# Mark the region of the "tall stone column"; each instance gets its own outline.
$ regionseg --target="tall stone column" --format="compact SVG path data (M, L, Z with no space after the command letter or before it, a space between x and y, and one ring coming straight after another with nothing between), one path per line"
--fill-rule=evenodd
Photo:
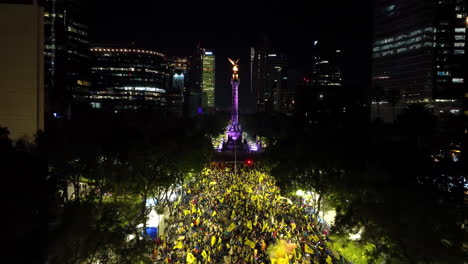
M232 79L231 81L232 91L232 106L231 123L237 125L238 123L238 95L239 79L235 80Z

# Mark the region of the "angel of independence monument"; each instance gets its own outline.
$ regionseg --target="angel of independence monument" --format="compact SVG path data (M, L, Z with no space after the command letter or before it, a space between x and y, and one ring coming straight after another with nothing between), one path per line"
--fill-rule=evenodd
M231 80L232 94L232 104L231 119L227 131L227 138L223 145L223 151L227 150L230 151L234 150L241 151L248 151L249 147L246 141L242 139L242 132L241 128L239 124L238 99L238 89L240 82L238 75L239 68L237 64L239 60L234 61L230 59L229 60L233 66L232 70L233 72Z

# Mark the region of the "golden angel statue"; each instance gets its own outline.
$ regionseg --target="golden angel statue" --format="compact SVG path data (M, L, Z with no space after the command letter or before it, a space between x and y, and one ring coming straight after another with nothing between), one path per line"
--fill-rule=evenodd
M233 66L233 74L232 79L234 80L238 80L238 72L239 68L238 67L238 63L239 59L238 59L235 61L231 60L233 59L228 58L228 59Z

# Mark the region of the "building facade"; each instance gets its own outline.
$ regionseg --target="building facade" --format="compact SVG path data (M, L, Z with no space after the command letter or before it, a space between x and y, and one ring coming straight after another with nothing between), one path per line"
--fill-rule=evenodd
M205 112L211 112L215 110L215 56L212 51L203 50L201 59L202 63L202 80L201 84L202 94L202 107Z
M305 76L298 86L297 91L297 106L296 113L309 125L323 125L328 124L332 121L340 120L343 113L346 112L346 105L350 103L347 100L343 86L342 73L342 61L341 63L342 50L333 48L329 46L322 47L316 40L312 49L312 67L310 73Z
M138 49L91 48L91 75L92 87L85 92L79 95L78 99L90 103L93 108L98 108L115 111L124 111L139 110L143 109L157 111L162 111L165 106L166 87L168 86L169 74L164 54L154 51Z
M395 116L405 105L413 103L423 103L433 107L434 113L440 116L461 114L465 88L465 82L466 50L467 0L431 0L427 1L411 0L402 1L398 0L376 0L374 18L375 23L374 28L373 59L372 68L373 94L371 114L372 119L380 118L387 122L395 121Z
M185 97L185 109L184 111L186 115L191 116L208 112L212 112L216 110L215 99L215 56L213 51L202 48L198 44L189 60L188 73L188 88Z
M35 0L16 5L17 1L1 1L0 6L0 34L5 41L0 41L0 126L9 128L10 136L14 141L21 138L32 141L38 130L44 130L44 57L43 53L44 37L44 8Z
M187 91L188 78L188 59L180 57L175 57L168 60L170 76L171 79L168 87L166 91L166 111L171 114L178 116L182 116L183 112L184 100L184 95Z
M70 0L44 0L45 10L44 14L45 28L45 43L44 47L45 65L46 116L49 118L56 117L70 117L73 103L73 97L80 93L89 89L91 84L89 71L90 65L88 27L85 14L87 9L86 1Z
M288 76L288 64L286 56L283 54L275 52L270 49L251 49L251 63L252 69L251 76L252 90L256 91L257 95L257 112L284 112L288 110L293 99L293 95L292 91L288 90L287 82Z
M188 80L188 88L185 94L184 114L187 116L193 116L197 114L202 112L201 104L202 68L202 49L198 44L194 50L192 55L189 59L188 72L189 77Z

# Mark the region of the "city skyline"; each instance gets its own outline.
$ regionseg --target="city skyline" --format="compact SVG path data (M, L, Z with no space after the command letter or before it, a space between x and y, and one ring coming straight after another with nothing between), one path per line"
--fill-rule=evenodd
M370 1L366 1L358 5L346 2L334 1L313 3L310 7L303 2L296 1L285 6L278 1L258 3L237 2L233 8L227 9L220 4L196 4L188 2L178 4L162 3L153 4L140 1L130 6L120 1L98 1L90 3L90 38L93 43L104 46L113 45L117 47L132 47L156 50L171 56L190 56L194 48L197 44L214 52L218 57L216 65L216 97L217 105L224 107L230 106L229 64L225 63L228 57L240 58L240 67L244 73L244 78L247 79L246 70L250 68L249 61L250 47L257 45L266 37L270 40L271 46L280 52L285 53L291 70L301 73L312 68L312 50L314 42L318 40L325 45L331 45L343 50L344 78L345 85L365 94L370 84L371 29L370 24L372 11ZM250 86L243 82L240 86L240 107L244 109L246 101L252 106L255 102L250 93ZM102 20L102 13L106 13L106 17Z
M466 245L468 190L466 163L468 143L468 101L467 78L468 0L444 0L284 1L188 2L182 1L0 0L0 115L0 167L6 188L5 219L6 263L88 264L155 263L324 263L329 264L462 263L468 252Z

